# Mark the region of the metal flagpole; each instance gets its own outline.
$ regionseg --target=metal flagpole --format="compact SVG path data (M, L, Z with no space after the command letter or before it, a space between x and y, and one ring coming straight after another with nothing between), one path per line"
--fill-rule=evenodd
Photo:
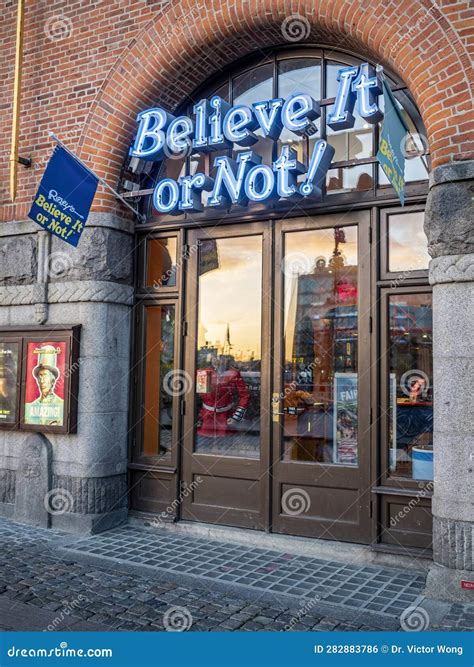
M50 130L49 136L53 139L69 154L77 161L99 181L105 187L113 193L115 197L119 199L122 203L136 215L141 222L145 222L146 218L130 205L126 200L101 177L97 174L89 167L74 153Z
M10 170L10 183L9 188L11 201L14 202L16 198L17 188L18 160L18 148L20 115L21 92L22 70L23 47L24 27L24 0L18 0L17 19L15 57L14 89L13 98L12 128L11 139Z

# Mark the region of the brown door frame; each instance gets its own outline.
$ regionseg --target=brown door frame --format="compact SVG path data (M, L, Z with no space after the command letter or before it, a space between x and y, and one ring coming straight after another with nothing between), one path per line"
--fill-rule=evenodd
M133 332L135 354L131 377L132 423L139 425L141 412L141 384L143 376L140 360L143 353L142 326L138 314L144 306L177 300L176 367L195 372L194 352L190 352L190 336L182 339L182 316L186 315L189 333L195 324L192 304L195 287L190 289L190 277L197 269L196 253L186 256L190 245L184 245L185 234L219 238L264 233L265 248L262 283L272 291L262 305L262 352L267 349L262 378L267 374L270 378L270 361L276 358L276 345L281 345L276 334L281 328L281 313L272 306L272 298L282 286L278 271L274 280L272 256L276 255L274 265L279 267L282 249L275 238L278 232L301 229L301 219L291 218L282 222L251 220L247 222L234 222L226 217L216 229L210 220L207 228L154 229L153 236L178 236L178 257L185 257L178 270L176 287L153 290L145 286L145 239L141 239L138 266L138 295ZM371 355L363 372L370 375L371 397L371 448L370 465L366 467L368 479L367 489L372 483L372 502L364 496L365 509L370 501L371 531L352 536L346 525L346 534L339 539L370 542L374 548L388 548L381 543L380 525L384 523L384 504L390 497L414 495L415 488L407 488L405 481L383 477L385 450L385 426L380 423L385 371L380 367L385 351L384 298L390 292L392 275L386 270L386 220L388 213L401 211L399 207L381 207L371 206L374 242L370 272L364 257L360 279L360 293L371 290L373 331L370 343ZM172 460L145 460L139 456L141 441L139 426L131 430L130 485L133 489L139 481L137 475L156 478L156 487L152 498L149 493L131 506L143 511L158 512L168 508L188 481L190 469L186 469L186 457L181 434L186 433L193 411L193 387L184 398L174 426L180 437L179 442L174 441ZM255 516L242 520L243 512L237 508L227 512L225 524L278 531L278 525L272 517L271 497L278 489L275 479L270 483L272 472L272 447L279 451L275 438L276 424L264 434L263 427L265 417L270 420L269 409L273 388L279 386L277 369L273 367L269 387L262 386L261 402L262 418L262 446L259 470L254 461L241 459L242 475L260 484L260 503L257 522ZM359 216L369 216L369 209L358 208L350 212L336 210L306 217L305 228L319 228L334 215L338 226L350 224ZM289 517L281 532L318 537L312 522ZM426 276L409 274L402 291L430 291ZM215 519L210 511L207 516L193 517L186 508L189 501L185 497L182 511L180 501L174 518L195 519L213 523ZM365 234L359 234L359 248L371 246ZM363 313L365 331L370 330L370 314ZM302 484L305 479L295 474L296 484ZM424 206L418 202L410 209L421 210ZM232 475L232 466L227 465L228 473ZM305 529L296 530L297 523ZM426 505L431 501L427 492ZM314 466L304 464L314 472ZM181 312L186 304L187 314ZM395 550L391 544L387 550Z
M131 426L129 432L129 459L128 468L130 503L130 509L158 514L163 512L164 521L172 521L178 518L179 509L176 505L176 499L179 494L179 457L180 409L181 397L173 396L172 427L172 444L171 457L153 456L142 455L143 441L143 407L146 355L145 335L147 307L166 305L175 305L174 369L181 369L181 342L183 286L183 262L179 261L176 273L176 285L170 287L161 285L156 289L147 285L147 243L149 239L175 237L177 241L177 258L183 258L183 242L184 234L181 229L165 231L152 231L138 237L136 248L135 278L137 289L136 302L133 309L133 320L131 348L133 361L130 372L130 404L129 419Z
M272 530L277 532L363 543L369 543L371 539L371 524L370 463L371 459L370 418L371 373L370 368L371 328L370 302L371 230L369 209L364 211L351 211L341 214L331 214L279 221L276 226L276 232L279 236L275 242L275 308L273 390L279 394L282 390L281 375L283 371L284 357L283 313L284 279L282 272L278 270L284 258L284 232L315 230L330 227L358 226L358 344L359 408L358 412L359 428L359 466L354 469L342 466L281 461L282 427L281 420L272 423L273 457L273 493ZM360 489L357 500L359 523L337 521L312 518L306 513L293 516L281 513L281 498L283 485L314 486L329 474L330 483L326 487L335 488Z
M429 292L433 291L428 281L428 270L390 272L388 264L388 219L391 214L418 212L425 210L425 202L421 201L411 205L373 206L372 211L375 246L378 250L374 255L372 265L372 312L374 324L373 328L377 335L372 348L372 412L374 416L372 434L372 450L374 454L372 464L372 495L374 508L372 522L373 540L371 545L373 550L407 554L412 553L418 557L430 556L431 530L427 531L427 522L418 528L418 536L410 525L405 526L403 521L398 520L394 530L389 521L399 508L397 503L404 507L414 498L416 505L417 521L422 510L431 511L431 492L426 484L419 482L415 485L409 479L388 475L388 427L386 411L388 398L389 352L388 338L389 330L388 297L392 294ZM412 511L409 518L416 514Z
M389 471L389 420L388 422L390 356L389 333L390 320L389 309L389 297L413 294L432 294L432 287L425 282L415 280L401 287L394 287L383 284L379 285L378 305L380 314L380 356L378 365L379 383L378 399L380 403L380 416L378 422L378 433L380 465L379 476L374 480L372 492L377 501L376 523L374 541L382 547L389 544L392 551L400 550L405 553L430 555L432 542L432 517L431 513L432 481L426 480L415 480L393 474ZM411 513L407 513L406 517L392 525L391 520L397 508L397 503L403 508L409 505L410 501L414 502L418 524L416 529L407 521Z
M185 327L186 333L184 367L191 377L190 389L185 396L184 405L183 431L181 439L181 461L182 477L185 487L190 485L198 476L222 479L218 484L224 498L226 478L248 480L258 485L259 506L254 512L237 506L233 507L198 503L199 489L194 490L183 498L182 519L259 529L268 529L270 447L268 435L270 426L270 355L263 352L270 347L272 323L271 302L272 291L271 284L272 277L271 256L272 250L271 227L269 222L248 222L209 228L197 228L188 231L187 243L189 248L193 248L198 240L258 236L262 236L262 319L261 342L262 355L261 368L261 417L260 422L261 444L259 460L231 457L219 457L194 452L195 417L196 344L198 320L198 272L199 252L189 253L186 282Z

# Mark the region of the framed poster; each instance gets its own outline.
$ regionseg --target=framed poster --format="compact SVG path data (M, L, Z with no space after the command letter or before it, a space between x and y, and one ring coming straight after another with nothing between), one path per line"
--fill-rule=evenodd
M0 427L4 427L13 428L18 425L19 407L19 390L20 368L19 360L21 359L21 339L8 338L0 336Z
M57 341L40 340L36 341L28 341L26 345L26 369L23 424L27 425L42 426L64 426L65 414L65 381L66 361L68 357L68 340Z
M0 329L0 426L29 431L39 431L47 433L74 433L77 429L77 401L79 374L79 349L80 325L74 326L60 326L50 329L39 327L31 327Z
M358 465L358 380L357 373L341 373L337 372L334 376L334 404L333 423L334 445L334 463L349 465Z

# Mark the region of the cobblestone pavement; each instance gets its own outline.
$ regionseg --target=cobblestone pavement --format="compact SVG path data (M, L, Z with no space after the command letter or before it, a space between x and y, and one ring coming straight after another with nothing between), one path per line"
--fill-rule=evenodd
M356 565L251 546L175 534L165 530L146 530L125 526L91 538L79 539L66 548L68 555L83 554L109 559L116 562L149 566L188 577L204 579L206 584L230 584L238 591L252 591L258 595L266 593L266 598L281 594L306 602L317 600L321 603L345 606L349 612L362 612L375 613L378 617L397 618L408 607L415 605L424 587L425 576L416 571L404 571L372 565Z
M348 631L381 629L379 624L368 622L364 611L360 609L351 622L336 613L329 615L321 611L319 598L311 595L290 601L290 596L275 597L269 602L258 590L252 599L223 582L217 582L199 577L182 579L187 563L181 563L181 571L139 570L137 565L129 565L130 571L123 571L118 562L108 558L92 563L83 559L89 555L75 551L73 557L65 555L64 546L75 542L84 546L85 541L50 530L33 529L0 518L0 629L33 629L28 623L34 623L34 629L73 630L101 629L105 630L154 631L185 628L194 631L309 631ZM440 622L428 628L466 630L474 627L474 605L448 604ZM114 533L107 533L86 541L97 546ZM141 533L140 538L150 539L150 533Z

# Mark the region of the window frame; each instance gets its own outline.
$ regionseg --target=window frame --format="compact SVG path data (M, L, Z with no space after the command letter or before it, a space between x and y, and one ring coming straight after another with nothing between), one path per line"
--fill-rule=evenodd
M136 306L137 310L136 362L134 366L133 381L133 407L136 417L133 421L132 440L130 453L131 455L129 467L136 469L147 469L158 467L176 471L178 463L179 427L181 397L173 396L172 421L171 452L170 456L164 455L147 455L143 454L144 442L144 428L143 409L145 397L146 369L146 329L147 317L146 312L148 308L167 306L175 306L175 335L173 343L174 368L179 370L180 366L178 361L179 347L179 342L181 327L180 306L178 298L166 298L140 301Z
M403 277L403 283L409 284L415 281L424 280L428 281L428 268L419 270L389 271L389 263L390 259L389 254L389 218L393 215L407 214L421 212L425 212L425 205L419 204L420 205L399 206L382 209L380 213L379 235L378 239L379 243L380 263L379 276L380 280L387 281L395 283Z
M144 436L143 419L143 404L145 393L146 367L146 307L166 305L175 305L174 369L182 368L180 338L183 333L182 305L183 297L185 256L187 248L184 242L184 230L176 228L169 231L161 231L153 230L146 233L137 234L135 257L135 288L134 325L132 329L132 364L130 376L130 405L129 418L132 425L129 435L129 470L136 471L152 469L167 474L176 474L179 463L179 426L183 397L173 397L173 427L171 457L143 455ZM176 267L176 286L146 287L147 257L147 243L150 239L176 237L177 260Z
M137 245L137 267L136 286L138 291L144 296L156 297L160 295L170 295L181 292L182 286L182 264L183 252L182 233L176 229L172 231L153 231L143 236L139 237ZM148 252L148 241L161 238L176 238L176 285L172 286L161 286L156 288L147 284Z
M379 441L380 472L379 479L381 485L392 490L423 490L425 497L431 497L432 493L427 487L434 485L432 480L416 480L389 472L389 449L390 445L389 432L389 414L390 384L389 380L390 372L390 325L389 302L392 295L403 295L432 294L432 287L427 283L421 283L417 285L407 285L403 287L382 287L380 291L380 345L381 359L379 369L379 394L380 398Z

